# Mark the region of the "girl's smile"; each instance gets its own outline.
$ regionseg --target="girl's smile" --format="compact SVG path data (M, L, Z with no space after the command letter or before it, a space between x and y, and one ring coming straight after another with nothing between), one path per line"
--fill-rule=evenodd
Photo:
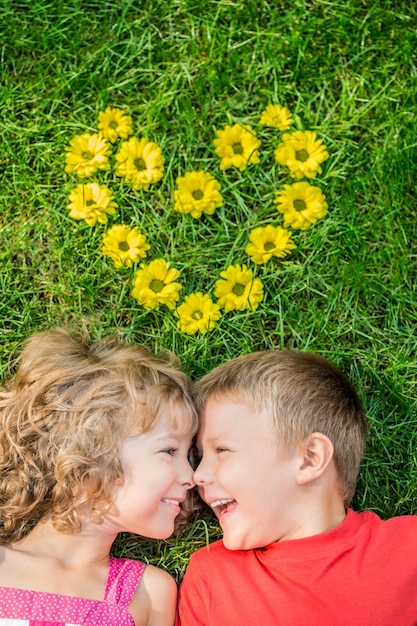
M177 417L177 428L174 429L170 416L164 414L159 417L155 426L149 431L138 435L128 440L122 447L120 455L125 483L115 489L112 508L106 519L110 520L112 525L116 526L119 532L126 531L153 538L166 538L173 532L175 518L179 514L188 489L193 486L192 469L188 461L188 453L191 443L191 437L186 434L186 417Z

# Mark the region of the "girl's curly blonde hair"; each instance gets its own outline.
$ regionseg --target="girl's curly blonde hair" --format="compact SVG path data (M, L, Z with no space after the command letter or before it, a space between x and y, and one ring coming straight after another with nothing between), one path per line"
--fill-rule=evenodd
M155 356L143 347L123 344L114 338L89 345L73 337L65 329L56 329L33 335L24 344L15 375L0 392L0 543L18 542L37 521L48 518L60 532L77 532L82 528L78 510L86 504L97 522L102 521L101 513L110 506L112 489L123 482L119 450L128 437L151 429L161 410L169 411L174 424L179 415L188 417L188 433L193 436L198 425L188 377L179 370L179 362L171 353Z

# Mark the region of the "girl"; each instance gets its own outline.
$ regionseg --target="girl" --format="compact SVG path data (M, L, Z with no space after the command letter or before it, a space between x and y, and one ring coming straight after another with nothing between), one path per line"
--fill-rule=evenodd
M144 348L122 345L112 339L87 347L60 328L35 335L25 343L15 375L0 395L0 624L26 626L173 626L177 587L170 575L155 567L130 559L115 559L109 555L112 543L119 532L131 532L157 539L167 538L174 531L174 522L192 484L192 472L187 455L197 424L188 378L174 366L173 361L152 355Z

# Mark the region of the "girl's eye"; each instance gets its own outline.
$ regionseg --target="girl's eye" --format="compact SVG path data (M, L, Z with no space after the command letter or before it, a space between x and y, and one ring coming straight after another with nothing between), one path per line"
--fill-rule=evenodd
M227 448L217 447L216 450L217 453L227 452L228 450Z
M170 449L164 449L162 452L167 454L171 456L174 456L176 454L177 450L178 449L172 448L168 448Z

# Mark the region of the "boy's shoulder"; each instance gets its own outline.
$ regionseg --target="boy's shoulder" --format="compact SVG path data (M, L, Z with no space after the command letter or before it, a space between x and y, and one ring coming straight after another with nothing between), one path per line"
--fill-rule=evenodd
M349 509L345 520L339 527L322 534L291 541L281 542L262 548L247 550L230 550L225 547L222 540L217 541L202 548L192 554L190 563L196 565L208 562L213 565L219 561L223 563L227 561L235 563L252 560L252 558L263 560L267 557L267 553L277 556L278 552L284 558L296 556L299 551L307 558L308 553L317 557L323 550L323 554L327 554L329 548L333 549L338 545L362 547L364 551L375 549L379 550L381 545L390 548L400 547L402 549L409 550L411 545L417 549L417 515L406 515L383 519L373 512L369 510L358 512Z
M404 515L383 519L370 511L364 511L366 512L355 514L357 515L361 515L366 518L366 522L372 529L375 534L378 535L384 536L388 545L400 542L402 537L407 538L408 540L413 542L413 545L417 544L417 515Z
M359 520L361 525L368 526L366 525L381 529L381 531L387 532L395 529L407 531L412 529L415 530L417 525L417 515L402 515L391 517L384 519L374 512L370 510L366 510L362 512L349 511L348 513L351 517L355 517Z

